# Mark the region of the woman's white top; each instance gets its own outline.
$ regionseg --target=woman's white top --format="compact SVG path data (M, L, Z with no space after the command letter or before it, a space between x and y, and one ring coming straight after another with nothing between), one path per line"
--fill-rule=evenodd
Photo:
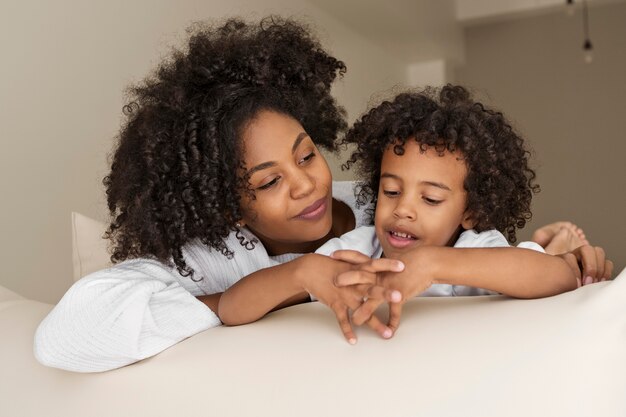
M241 246L233 231L225 241L234 256L230 259L198 242L192 242L183 248L184 261L195 271L194 280L180 275L176 268L151 259L140 258L126 261L84 277L73 285L38 327L34 342L34 356L44 365L79 372L98 372L118 368L152 356L195 334L221 324L217 315L195 297L223 292L243 277L261 269L297 258L300 254L292 254L270 257L261 243L257 243L254 249L248 250ZM380 249L372 230L361 228L367 220L364 206L357 210L352 182L333 182L333 196L354 210L357 229L322 246L318 252L327 254L339 248L355 249L374 257ZM486 293L469 287L465 290L456 285L452 288L429 290L423 295L473 295ZM255 237L244 228L241 233L249 240ZM509 246L501 234L500 246ZM360 243L369 242L369 247L353 243L355 238ZM467 238L464 232L457 244ZM364 232L369 240L359 237Z
M225 241L234 254L231 259L197 241L183 247L183 256L187 265L195 271L194 280L180 275L176 269L155 260L142 258L125 261L87 276L76 282L42 322L35 334L34 353L39 362L48 366L79 372L96 372L118 368L154 355L192 335L221 324L217 315L195 297L223 292L243 277L261 269L294 259L302 254L289 254L271 258L259 241L251 251L241 246L233 231ZM352 181L333 182L333 197L344 202L353 209L357 227L363 225L366 220L365 208L357 210ZM255 237L244 228L241 233L249 240Z

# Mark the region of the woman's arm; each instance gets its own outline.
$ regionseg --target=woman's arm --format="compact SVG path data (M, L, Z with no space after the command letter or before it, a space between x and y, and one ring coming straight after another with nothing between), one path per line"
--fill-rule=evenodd
M234 325L249 323L259 319L272 310L294 304L308 301L310 294L314 295L318 300L332 309L347 340L351 343L357 342L349 318L349 309L354 310L359 307L364 296L375 296L388 301L396 301L401 297L393 290L388 291L378 286L353 286L349 288L336 288L334 279L340 274L353 268L353 265L318 254L307 254L297 259L275 267L260 270L245 277L231 287L222 294L219 304L219 317L225 324ZM359 266L362 274L374 275L382 271L398 271L405 267L396 261L388 259L376 259ZM383 337L391 337L391 331L374 316L366 323Z
M225 291L220 298L218 312L220 318L225 325L236 325L248 323L258 320L266 314L276 308L287 300L292 300L294 304L308 301L309 295L304 289L298 275L306 266L309 255L305 255L292 261L269 268L262 269L243 278Z
M221 296L223 293L221 292L219 293L208 295L198 296L197 299L203 303L210 309L217 314L218 310L219 303Z

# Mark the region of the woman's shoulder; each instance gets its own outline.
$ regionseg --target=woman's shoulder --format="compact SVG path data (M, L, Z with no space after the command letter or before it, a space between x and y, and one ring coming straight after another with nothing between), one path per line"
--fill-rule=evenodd
M147 257L129 259L115 264L109 267L92 273L83 278L81 284L96 287L115 285L119 281L130 287L150 285L169 285L177 283L190 293L196 296L221 292L235 283L241 278L259 269L265 268L273 265L262 244L257 242L247 248L239 242L242 238L249 242L255 239L254 235L243 228L239 233L233 232L224 240L230 252L225 254L203 243L198 239L189 242L181 248L184 261L193 271L193 275L182 275L173 263Z
M182 283L189 291L210 294L224 291L243 277L261 269L273 266L277 264L270 258L261 242L245 227L238 231L233 231L223 240L230 253L223 253L208 246L197 240L192 241L182 248L185 261L194 271L194 278L186 277Z

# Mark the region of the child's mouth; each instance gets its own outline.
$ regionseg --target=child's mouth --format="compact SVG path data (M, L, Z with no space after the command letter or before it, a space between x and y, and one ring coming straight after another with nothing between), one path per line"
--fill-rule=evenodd
M395 248L401 249L406 247L412 244L417 241L417 237L411 234L405 232L395 231L389 231L387 234L387 239L390 245Z

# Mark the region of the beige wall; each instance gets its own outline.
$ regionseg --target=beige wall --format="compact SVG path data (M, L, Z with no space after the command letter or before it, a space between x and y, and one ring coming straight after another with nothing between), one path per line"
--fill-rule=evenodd
M626 104L626 3L596 6L590 9L591 36L595 49L595 61L587 66L582 59L582 32L580 12L572 18L560 13L471 27L466 30L466 65L457 71L456 80L484 93L488 102L501 109L530 142L536 153L535 163L542 192L535 197L533 223L528 228L559 219L570 219L583 227L592 242L604 246L619 270L626 266L626 224L622 218L626 204Z
M3 0L0 4L0 50L3 56L0 71L0 136L1 140L0 181L2 204L0 251L3 268L0 284L31 298L55 303L71 284L71 256L70 211L76 211L104 220L106 213L101 179L107 172L106 157L119 124L125 85L142 78L174 44L184 37L184 28L193 20L233 15L256 17L272 12L305 17L315 24L325 45L348 64L349 73L336 88L336 93L353 118L364 110L371 92L382 90L403 80L404 68L379 47L373 45L327 14L303 0L266 0L262 2L247 0L159 0L150 0L85 2L77 0L26 2L15 0Z
M392 86L406 84L407 64L420 63L419 53L404 60L373 33L349 22L345 24L330 15L334 10L318 0L147 0L92 2L69 0L30 2L3 0L0 4L0 49L3 55L0 70L0 185L2 200L0 251L3 268L0 284L26 296L43 301L56 302L71 284L71 256L70 211L77 211L102 220L107 219L101 180L107 171L106 157L120 123L124 86L143 77L173 45L180 44L186 26L194 20L235 15L254 18L270 13L303 17L314 24L324 45L348 64L348 74L333 90L353 121L372 103L388 95ZM532 142L539 156L539 175L544 190L535 201L535 225L565 217L580 223L595 242L603 244L620 268L626 266L622 239L626 232L619 215L624 196L626 172L619 163L624 150L625 114L621 98L625 96L626 51L625 4L592 7L591 26L598 59L590 66L582 65L580 53L580 16L567 20L563 13L466 29L467 66L458 71L455 78L490 93L491 102L503 108ZM426 47L416 48L429 55L421 58L460 61L461 52L454 42L444 42L434 51ZM331 160L336 179L351 178L351 173L339 172L337 160ZM449 5L439 6L441 18L446 21ZM458 39L454 29L449 39Z

